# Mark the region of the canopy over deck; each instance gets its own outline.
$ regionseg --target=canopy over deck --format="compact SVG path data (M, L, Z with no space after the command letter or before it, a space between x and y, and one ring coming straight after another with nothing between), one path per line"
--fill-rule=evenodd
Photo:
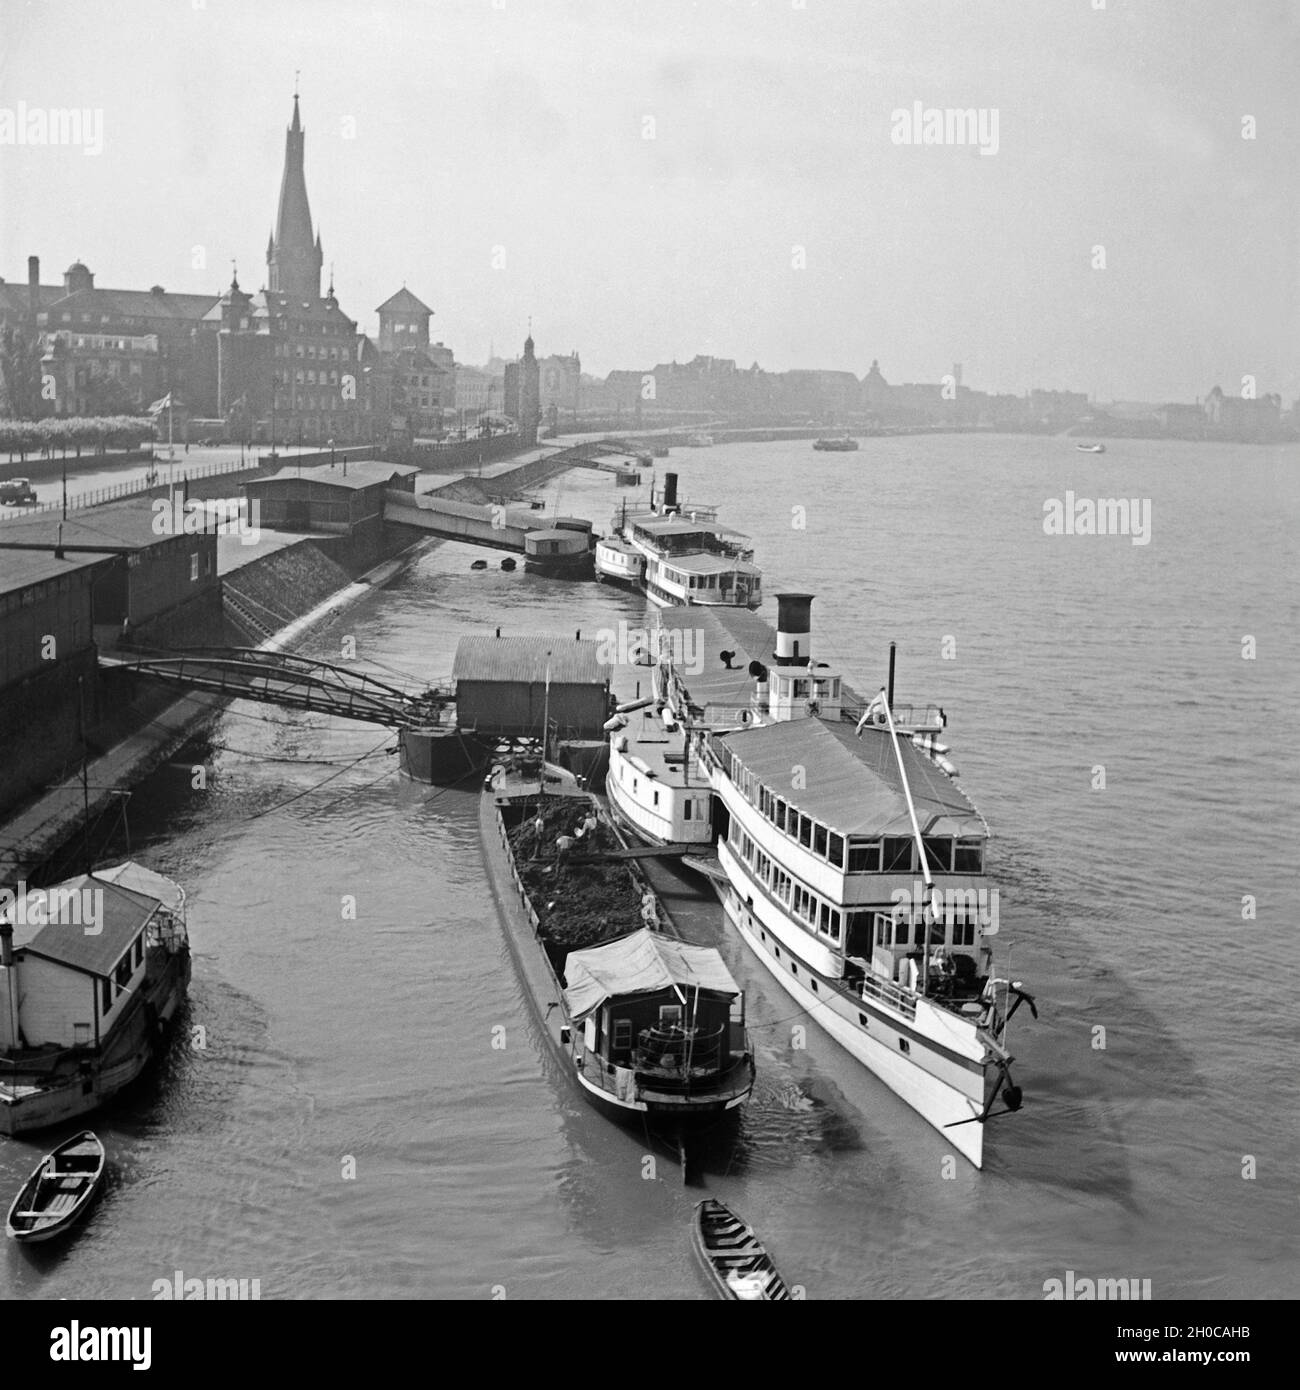
M604 945L570 953L565 966L566 983L565 996L572 1018L582 1019L609 999L678 988L683 994L699 989L735 998L741 993L717 950L674 941L643 929Z

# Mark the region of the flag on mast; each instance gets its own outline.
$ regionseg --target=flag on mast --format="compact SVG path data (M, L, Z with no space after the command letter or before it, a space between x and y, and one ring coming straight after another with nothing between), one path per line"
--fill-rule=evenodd
M151 404L148 408L148 413L152 416L156 416L166 409L170 409L172 405L172 397L170 391L167 395Z
M871 700L858 723L855 729L855 734L859 737L864 726L874 720L876 715L884 716L887 706L883 689ZM882 718L879 722L884 722Z

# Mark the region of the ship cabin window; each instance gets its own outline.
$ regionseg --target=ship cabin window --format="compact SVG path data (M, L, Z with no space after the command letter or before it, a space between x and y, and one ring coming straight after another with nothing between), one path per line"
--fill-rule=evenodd
M132 969L129 951L116 965L114 979L119 993L127 987L132 973Z
M659 791L656 789L653 793L653 805L657 807L659 803Z
M954 863L954 872L983 873L983 841L977 838L961 838L956 841Z
M692 821L693 798L685 798L683 805L683 817L685 821Z
M624 1054L630 1050L631 1044L632 1024L630 1019L624 1018L614 1020L612 1049L613 1055Z
M883 841L882 867L884 872L909 872L913 870L913 843L910 837L885 837Z
M953 842L951 837L923 837L923 843L928 864L932 872L951 872Z
M112 981L108 978L101 978L100 983L100 996L101 1016L107 1014L112 1008Z
M808 817L801 815L799 819L799 830L798 834L799 842L806 847L811 847L813 834L813 821Z
M827 857L828 839L828 833L827 828L819 824L814 824L813 847L814 853L823 858Z
M844 864L844 838L831 831L828 838L827 858L835 867L843 869Z
M806 699L809 697L810 683L807 679L797 679L793 682L794 688L793 693L795 699Z
M953 926L952 937L952 946L974 946L975 934L975 922L972 920L956 921Z
M659 1023L661 1027L680 1027L682 1023L682 1005L667 1005L659 1007Z
M783 832L786 831L787 805L782 799L776 799L775 806L774 820L777 828Z
M881 845L879 840L849 839L847 868L848 874L876 873L880 872L881 856Z
M142 964L144 951L144 938L142 934L136 939L134 947L134 962L136 969Z

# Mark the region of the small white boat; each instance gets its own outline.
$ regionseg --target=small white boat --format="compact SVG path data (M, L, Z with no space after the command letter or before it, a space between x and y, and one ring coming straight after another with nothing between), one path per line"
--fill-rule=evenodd
M712 436L703 432L696 432L689 435L686 442L689 447L697 448L704 447L709 447L713 445L714 441Z
M1101 454L1106 452L1105 445L1100 443L1084 444L1080 443L1075 446L1077 451L1094 454Z
M101 1142L92 1131L84 1131L56 1148L42 1159L11 1205L6 1224L6 1236L24 1243L36 1243L51 1239L67 1231L87 1210L103 1179L105 1168L105 1151Z

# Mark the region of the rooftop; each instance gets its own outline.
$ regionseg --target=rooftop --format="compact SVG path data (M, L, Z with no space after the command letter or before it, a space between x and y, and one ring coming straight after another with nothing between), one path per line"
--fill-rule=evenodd
M64 522L56 512L50 511L5 521L0 527L0 548L50 549L61 543L69 549L115 553L142 550L174 538L170 532L160 533L154 529L155 516L152 500L143 497L75 512Z
M599 660L597 641L545 636L513 637L463 637L458 643L452 671L453 680L540 684L549 679L552 684L604 686L609 681L610 669Z
M405 477L420 471L417 466L387 463L380 460L365 459L344 461L301 468L289 464L270 476L251 480L243 485L248 490L279 481L303 481L355 490L364 489L385 483L396 476Z
M90 875L83 875L56 885L57 890L70 894L95 893L99 895L92 913L98 917L98 934L88 934L84 927L91 915L83 905L64 909L70 917L79 910L83 915L80 925L75 920L48 923L34 930L31 925L16 924L14 934L14 947L22 946L31 954L98 977L109 976L115 965L161 905L159 900L107 880Z
M888 730L867 725L858 737L853 722L824 720L814 717L719 734L718 744L733 751L748 771L800 811L845 836L911 835L911 824L897 761ZM922 834L945 836L986 836L987 832L980 815L954 782L907 740L900 737L899 744ZM797 765L805 768L805 788L791 789L791 767Z
M104 557L82 553L73 553L60 560L45 551L0 550L0 593L13 592L79 571L107 563Z

